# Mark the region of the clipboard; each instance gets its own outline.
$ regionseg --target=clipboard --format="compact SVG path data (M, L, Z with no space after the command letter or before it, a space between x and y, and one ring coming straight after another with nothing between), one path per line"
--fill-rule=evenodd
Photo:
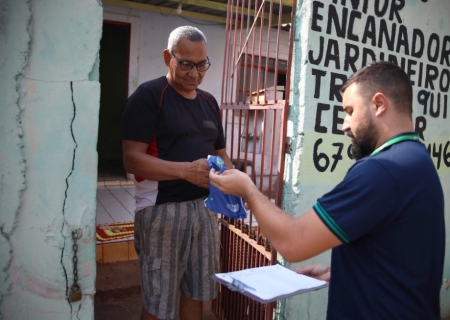
M278 264L274 265L253 268L227 273L217 273L212 277L217 281L227 286L230 290L239 292L261 303L269 303L284 298L311 291L317 290L328 287L328 282L299 274L283 266Z

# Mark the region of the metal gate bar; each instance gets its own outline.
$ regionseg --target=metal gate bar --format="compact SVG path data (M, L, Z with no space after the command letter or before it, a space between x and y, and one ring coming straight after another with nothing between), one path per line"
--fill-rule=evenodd
M283 23L287 16L291 22L295 4L295 0L228 0L221 102L222 121L227 141L227 152L236 168L248 174L257 187L276 205L281 206L284 165L287 108L289 95L289 77L292 51L293 33L291 28ZM231 219L221 216L220 222L221 254L221 272L231 272L244 269L275 264L277 253L261 231L253 214L249 212L247 219ZM240 293L229 290L226 286L221 285L218 296L212 303L212 310L220 320L272 320L275 303L265 305L248 298ZM289 5L282 4L289 1Z
M221 251L221 269L228 269L228 272L267 265L271 265L271 253L267 251L262 247L256 244L256 241L252 239L233 226L229 224L227 220L221 219L221 242L231 244ZM219 319L248 320L255 320L259 319L263 320L272 319L273 308L275 307L275 303L267 304L262 304L251 299L243 295L238 292L232 291L225 286L221 284L219 294L219 298L212 301L212 309Z

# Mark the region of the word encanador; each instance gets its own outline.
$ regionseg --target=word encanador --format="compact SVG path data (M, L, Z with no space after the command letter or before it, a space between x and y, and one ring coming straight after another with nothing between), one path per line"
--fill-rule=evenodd
M326 23L326 34L332 35L333 25L337 38L347 39L365 44L392 52L400 53L418 59L425 58L430 62L439 64L443 66L450 66L450 35L445 35L442 40L437 33L431 33L427 39L421 29L415 28L409 33L405 25L399 25L397 34L397 25L394 21L389 29L386 19L378 19L374 16L368 14L365 18L362 38L354 32L355 28L362 19L362 13L354 10L350 11L345 7L341 8L340 15L336 6L329 4L328 9L328 15ZM445 92L449 89L450 70L446 69L441 70L443 74L439 74L441 68L432 65L420 63L417 67L417 62L408 58L407 68L410 75L418 74L418 86L424 85L433 89L434 85L430 81L439 79L440 91ZM350 67L354 72L367 63L368 59L377 60L375 52L368 48L363 48L361 54L359 46L349 43L345 43L344 70L348 71ZM309 50L309 61L313 64L317 65L321 63L324 57L324 52L326 50L324 65L327 67L331 60L336 63L336 69L340 69L339 50L339 42L335 39L328 39L325 50L325 38L321 35L319 53ZM322 23L324 16L320 13L325 4L319 1L314 1L312 14L311 31L322 32ZM398 12L404 7L404 0L399 3L392 0L396 6L391 9L390 19L396 18L401 22ZM385 11L379 12L375 10L377 17L383 16ZM382 51L379 58L384 61L385 55ZM360 59L362 61L361 66L356 66L356 62ZM428 77L428 82L422 81L423 76ZM396 56L391 55L389 59L396 60Z

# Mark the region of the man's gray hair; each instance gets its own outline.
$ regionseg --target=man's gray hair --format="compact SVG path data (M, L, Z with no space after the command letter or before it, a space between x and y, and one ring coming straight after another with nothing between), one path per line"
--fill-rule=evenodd
M193 42L196 42L203 41L207 43L206 37L204 36L203 32L198 29L198 28L190 26L182 26L175 29L170 33L168 41L168 46L167 48L172 52L180 40L185 39L187 39Z

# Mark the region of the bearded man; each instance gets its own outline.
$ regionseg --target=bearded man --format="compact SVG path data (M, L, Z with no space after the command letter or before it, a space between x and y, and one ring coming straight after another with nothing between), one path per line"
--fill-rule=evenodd
M255 216L261 229L274 247L287 261L296 262L306 260L332 248L331 267L324 265L312 265L297 272L330 281L327 319L440 319L440 305L439 298L443 272L445 243L444 198L442 187L437 172L426 148L412 128L412 88L409 78L402 69L392 63L381 61L365 66L350 77L343 86L343 108L346 114L342 129L352 139L352 153L356 160L342 181L332 190L318 199L311 209L296 219L274 205L260 192L247 175L236 170L228 170L219 175L211 169L210 176L211 183L225 193L243 197Z

